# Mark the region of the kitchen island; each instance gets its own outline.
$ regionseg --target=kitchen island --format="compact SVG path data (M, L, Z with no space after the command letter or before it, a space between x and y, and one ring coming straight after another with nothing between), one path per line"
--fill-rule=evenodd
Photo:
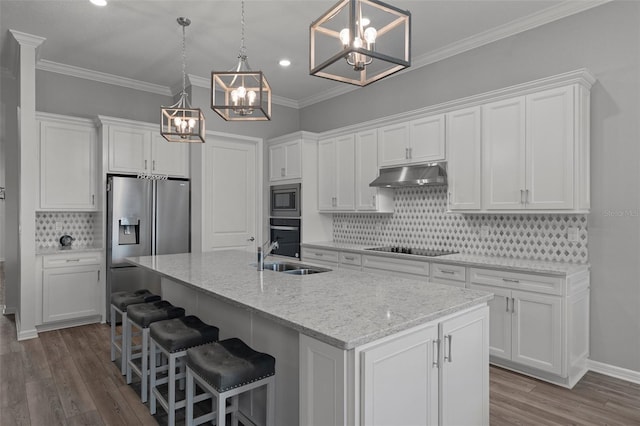
M254 253L231 250L196 254L165 255L127 258L130 262L159 274L162 279L162 297L220 328L221 338L239 337L256 349L272 354L276 359L276 425L379 424L488 424L488 303L492 294L407 279L339 269L321 273L301 276L267 270L260 272L256 271ZM254 392L253 399L242 402L243 409L260 424L264 394Z

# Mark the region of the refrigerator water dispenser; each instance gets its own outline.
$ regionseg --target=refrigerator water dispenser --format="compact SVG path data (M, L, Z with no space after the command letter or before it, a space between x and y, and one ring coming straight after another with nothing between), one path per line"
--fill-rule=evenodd
M140 218L121 218L119 221L119 226L118 245L125 245L140 244Z

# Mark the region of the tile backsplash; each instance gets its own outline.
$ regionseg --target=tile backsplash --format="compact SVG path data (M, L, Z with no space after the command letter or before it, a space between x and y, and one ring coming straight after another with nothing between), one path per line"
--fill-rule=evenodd
M74 238L73 247L85 248L95 246L96 213L86 212L36 212L36 249L57 248L60 244L59 240L62 235L68 234ZM56 221L62 225L62 230L56 230Z
M588 262L588 249L587 216L583 214L468 214L446 213L446 187L413 187L394 190L395 209L393 215L371 214L333 214L334 241L340 243L362 244L375 246L396 245L416 248L441 249L452 249L466 254L487 255L527 259L584 263ZM569 241L567 234L569 226L579 229L577 241Z

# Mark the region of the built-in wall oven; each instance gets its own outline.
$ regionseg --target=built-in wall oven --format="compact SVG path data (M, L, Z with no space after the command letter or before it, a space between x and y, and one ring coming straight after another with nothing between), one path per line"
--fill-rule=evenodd
M273 254L298 258L300 257L301 228L301 183L294 184L274 185L270 187L270 240L273 242L277 241L280 244L278 249L273 250Z
M301 214L301 195L300 197L301 188L301 184L288 184L286 185L277 185L271 186L270 195L270 215L273 217L277 217L300 218Z
M279 243L279 247L271 252L274 254L298 258L300 257L300 219L284 218L270 218L270 239L272 243L276 241Z

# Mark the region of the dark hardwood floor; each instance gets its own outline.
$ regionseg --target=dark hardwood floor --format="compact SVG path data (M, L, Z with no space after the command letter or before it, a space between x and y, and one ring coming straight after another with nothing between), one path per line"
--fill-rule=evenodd
M137 385L129 386L109 358L109 329L107 325L96 324L42 333L39 338L20 342L16 341L14 317L0 315L0 426L27 425L39 426L60 425L145 425L166 424L166 417L161 408L155 418L149 414L147 406L139 401ZM627 426L640 425L640 386L594 373L589 373L571 391L498 368L491 367L491 425L623 425Z

